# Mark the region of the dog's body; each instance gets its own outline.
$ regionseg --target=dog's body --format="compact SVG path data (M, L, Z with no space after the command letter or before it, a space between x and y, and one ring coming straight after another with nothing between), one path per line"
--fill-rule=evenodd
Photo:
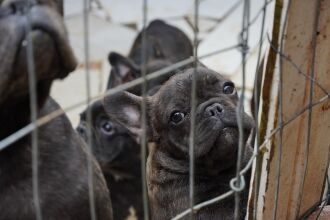
M114 215L114 219L126 219L127 217L136 215L138 219L143 219L142 188L140 150L140 146L132 135L130 131L120 124L110 119L103 108L102 99L91 104L89 108L91 115L92 126L91 127L91 141L93 153L100 164L108 185L112 192L111 197L113 203ZM148 41L146 71L150 73L170 65L172 63L192 56L192 46L188 38L178 29L159 20L156 20L151 22L146 31ZM109 60L112 65L112 69L109 81L108 88L109 89L140 76L141 54L141 32L137 37L127 58L115 53L110 53ZM148 82L147 88L149 96L153 94L157 91L161 84L167 80L170 76L166 75ZM87 109L81 114L80 123L77 129L78 133L88 142L87 131ZM141 95L141 85L138 85L128 90L137 95Z
M33 54L31 58L35 65L35 72L38 118L61 109L56 102L49 97L49 91L53 80L67 76L76 67L76 62L68 43L65 29L62 19L56 10L61 7L58 2L49 0L35 1L30 9L26 6L26 1L9 0L2 3L0 9L0 52L2 57L0 68L0 122L2 126L0 132L0 141L30 123L30 109L27 56L25 37L27 21L27 12L30 12L31 30L31 39L33 43ZM87 153L84 144L75 132L66 116L62 115L39 127L37 136L38 158L38 187L41 215L43 219L52 220L89 220L91 216L90 212ZM32 177L32 158L32 143L31 136L27 135L7 147L0 152L0 220L16 219L29 220L36 219L37 215L33 196ZM92 190L94 194L96 215L99 220L112 220L111 202L104 178L95 160L92 157L92 173L94 186Z
M169 219L189 208L189 155L190 99L193 69L188 69L174 76L160 88L156 94L147 98L148 141L153 143L148 157L147 172L148 188L152 219ZM196 111L195 164L195 204L199 203L215 197L229 190L229 181L235 177L238 145L238 132L236 114L236 107L238 99L233 83L218 74L204 67L199 67L196 74L197 87L196 94L197 107ZM127 92L123 92L112 96L105 97L104 102L106 111L112 119L117 121L125 126L139 138L142 132L140 127L141 113L140 106L143 98ZM201 210L195 215L195 219L233 219L234 211L234 200L233 196L220 203L215 204ZM245 114L243 115L244 139L246 141L253 126L253 119ZM247 200L248 189L246 187L241 196L241 218L245 213L245 208ZM243 167L253 152L250 147L245 147ZM249 183L249 175L245 180Z
M189 165L180 160L175 160L172 155L156 150L158 145L152 147L153 150L149 153L148 164L148 181L149 199L152 209L152 219L169 219L169 217L173 217L187 209L189 209ZM231 179L235 177L236 168L232 167L221 174L214 174L208 175L206 169L209 167L204 164L195 164L196 169L200 171L195 174L194 201L197 204L211 199L230 191L229 183ZM195 215L195 219L212 219L231 220L235 218L233 216L235 204L232 196L217 203L204 208ZM244 190L241 195L240 215L242 220L246 213L246 209L248 194L248 190ZM247 146L243 163L242 161L243 166L246 165L247 161L252 155L251 149ZM245 176L245 180L249 181L250 176L249 174ZM207 161L208 157L202 158ZM190 218L182 218L186 219Z

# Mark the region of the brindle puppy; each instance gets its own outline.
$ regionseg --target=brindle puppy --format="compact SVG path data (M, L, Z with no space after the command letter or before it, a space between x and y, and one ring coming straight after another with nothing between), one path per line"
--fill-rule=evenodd
M29 89L27 63L26 42L27 12L31 14L31 36L33 43L33 55L35 65L38 103L37 101L38 117L45 116L60 108L54 100L49 97L49 91L53 80L66 77L76 66L76 61L68 43L66 32L61 16L56 10L63 7L58 1L45 0L33 1L31 9L27 7L27 0L10 0L2 2L0 9L0 110L0 141L31 122L30 113ZM75 132L66 116L63 115L44 125L38 129L38 170L39 196L42 219L53 220L87 220L91 218L90 210L87 165L87 155L84 144ZM28 220L36 219L36 208L33 200L32 179L31 136L26 136L2 150L0 154L0 220L17 219ZM94 178L94 191L96 214L98 219L111 220L112 216L111 202L104 178L96 162L92 159L92 174Z
M120 124L110 119L105 112L102 103L102 99L90 105L89 109L91 113L91 140L93 153L100 164L108 185L112 192L111 197L113 204L115 219L124 219L135 214L139 219L143 219L142 188L141 177L140 146L132 136L131 132ZM159 20L155 20L150 23L146 30L148 41L147 53L148 59L146 66L147 73L151 73L170 65L173 62L192 56L192 45L188 38L178 29ZM116 86L121 83L127 82L140 76L141 52L141 32L135 41L128 58L116 53L110 53L109 60L112 65L111 75L109 80L108 89ZM151 95L157 91L162 83L168 80L169 76L165 75L148 82L147 86L148 94ZM88 138L86 132L88 126L86 117L87 109L81 115L80 123L77 128L78 133L88 142ZM128 90L137 95L141 95L141 84ZM169 75L174 75L174 71Z
M108 186L111 190L111 199L113 203L114 219L122 220L126 219L130 216L135 216L139 219L143 219L142 193L141 176L140 151L140 146L131 136L130 131L120 124L110 119L105 112L101 101L96 101L86 110L81 115L81 119L77 130L86 142L88 140L87 131L87 111L90 110L91 114L92 127L91 135L92 151L100 165Z
M195 70L190 68L174 76L162 86L154 96L147 98L148 139L154 146L149 153L147 168L147 177L152 219L169 219L188 208L189 200L189 137L190 123L192 74ZM233 83L217 73L204 67L198 67L196 77L197 84L196 97L197 101L196 118L196 130L194 156L195 154L195 203L199 203L210 199L230 190L229 183L235 175L239 135L237 125L236 110L238 97ZM116 120L128 128L139 139L141 132L140 122L141 118L141 106L142 98L127 92L122 92L115 95L104 97L105 109L111 119ZM233 219L234 209L234 196L201 210L195 215L195 219ZM253 120L245 113L243 118L244 138L245 142L253 126ZM248 188L242 192L241 201L241 217L243 217L246 211ZM250 147L245 147L243 166L247 163L252 151ZM245 178L249 183L249 176Z

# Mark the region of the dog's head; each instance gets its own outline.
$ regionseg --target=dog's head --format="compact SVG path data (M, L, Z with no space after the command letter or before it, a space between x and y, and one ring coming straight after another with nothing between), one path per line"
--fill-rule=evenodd
M68 42L66 30L62 20L61 14L62 2L57 0L36 0L32 1L29 7L26 0L6 0L0 2L0 56L2 57L0 63L0 104L22 99L28 96L28 57L34 62L38 99L39 105L42 105L49 93L50 86L52 81L57 78L63 78L76 67L76 61ZM31 29L30 35L33 46L33 56L28 55L27 49L28 45L26 40L27 36L27 32L29 25Z
M236 160L237 155L239 135L237 118L236 113L238 101L238 97L234 84L219 74L213 71L203 67L198 67L196 74L196 88L195 143L194 152L197 163L206 163L220 171L234 165ZM174 158L181 160L189 161L189 141L191 117L191 95L192 77L195 69L190 68L179 74L174 75L170 80L165 83L155 95L146 99L147 103L147 116L148 124L147 133L150 141L157 143L158 150L168 153ZM141 109L142 97L137 96L127 92L122 92L115 95L107 96L104 99L105 110L112 119L117 121L125 126L134 134L136 139L139 139L141 132ZM253 126L253 119L244 113L242 117L244 133L244 140L246 141Z
M129 54L129 57L133 60L139 65L143 64L142 63L142 58L141 56L143 49L142 41L143 33L145 33L147 40L146 49L146 60L163 59L167 59L174 63L182 60L188 58L193 55L193 47L190 40L186 35L186 34L179 29L173 26L166 23L162 20L157 19L152 21L151 21L147 28L139 33L134 42Z
M123 172L128 172L132 170L139 160L140 156L140 147L130 135L130 131L120 124L110 119L104 110L102 102L99 100L91 104L88 109L81 113L80 118L80 122L77 128L78 132L87 143L88 138L87 131L87 111L90 111L91 115L92 126L90 126L91 130L91 137L92 151L101 166L102 170L106 173L112 169Z
M108 89L112 88L118 85L128 82L141 76L142 54L143 50L142 45L142 34L145 33L147 41L145 51L146 69L147 73L151 73L155 71L170 65L171 64L182 60L188 58L193 55L192 45L189 39L182 31L175 27L167 24L163 21L159 20L153 20L146 29L141 31L136 38L127 58L115 52L110 53L108 57L109 62L112 68L108 84ZM165 80L160 78L153 81L152 85L148 86L150 90L155 84L159 85L166 81L168 77ZM137 94L135 90L130 92Z

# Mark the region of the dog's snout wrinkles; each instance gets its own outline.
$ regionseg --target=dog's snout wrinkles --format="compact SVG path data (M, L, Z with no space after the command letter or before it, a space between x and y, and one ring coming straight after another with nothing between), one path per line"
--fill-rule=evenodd
M206 115L210 117L213 116L221 116L223 114L224 110L223 106L219 103L214 103L206 107L205 111Z

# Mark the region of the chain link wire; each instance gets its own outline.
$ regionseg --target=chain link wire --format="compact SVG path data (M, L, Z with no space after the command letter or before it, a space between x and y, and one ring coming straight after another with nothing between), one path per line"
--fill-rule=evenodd
M31 122L35 123L38 117L38 105L37 96L36 89L37 91L36 72L34 58L34 51L32 35L31 26L31 18L30 9L32 6L32 2L29 0L26 1L27 12L26 35L25 42L22 43L27 45L27 56L28 74L29 92L30 104L29 102L30 108L30 112ZM38 134L38 126L31 132L32 152L31 156L32 160L32 183L33 203L35 207L36 213L36 220L42 220L42 212L40 203L39 182L38 155L39 157Z
M86 94L86 105L89 106L91 102L90 74L90 68L89 64L90 56L90 49L89 22L90 0L84 0L83 14L84 38L84 52L85 72ZM92 135L91 126L86 126L87 142L87 168L88 184L89 202L91 218L93 220L97 220L96 213L95 201L94 192L94 182L93 169L92 146ZM91 109L87 107L86 117L88 125L92 125L92 120Z
M194 206L194 194L195 196L194 189L195 165L194 161L195 161L194 155L195 143L195 136L196 128L195 130L196 116L196 79L198 60L197 56L198 48L198 35L199 27L198 23L199 19L199 15L198 11L199 5L199 0L195 0L194 3L194 39L193 44L194 48L193 59L193 63L194 69L192 77L191 96L191 113L190 111L191 119L190 123L189 144L189 206L191 211L190 214L190 219L193 220L194 218L194 214L193 210Z
M146 102L147 84L146 86L147 81L146 77L147 73L146 66L148 61L147 58L147 29L146 31L147 25L147 9L148 4L147 0L143 0L142 10L143 12L143 18L142 41L142 55L141 53L142 61L142 97L141 116L142 114L141 123L142 127L141 150L141 167L142 189L143 205L144 215L144 219L149 220L149 207L147 187L146 167L147 147L147 132L146 134L147 128L147 109Z

